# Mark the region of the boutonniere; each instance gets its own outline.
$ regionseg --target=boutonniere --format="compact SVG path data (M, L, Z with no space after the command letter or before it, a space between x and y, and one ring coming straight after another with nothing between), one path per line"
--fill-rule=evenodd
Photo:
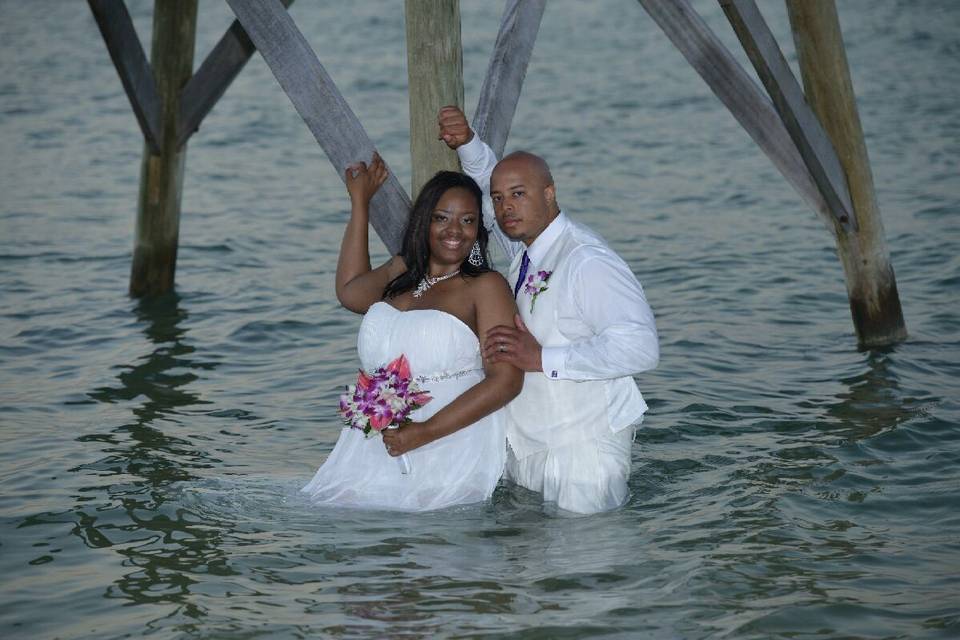
M530 313L533 313L535 303L538 295L548 290L547 283L553 272L541 270L533 274L528 275L524 287L524 291L527 295L531 296Z

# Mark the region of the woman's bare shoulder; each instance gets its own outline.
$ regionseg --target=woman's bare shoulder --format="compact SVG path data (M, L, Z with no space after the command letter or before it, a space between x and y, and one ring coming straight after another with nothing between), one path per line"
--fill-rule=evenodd
M466 279L474 287L478 289L480 293L494 292L500 290L504 290L509 292L509 285L503 275L496 271L491 270Z
M507 281L499 272L489 271L470 278L465 278L469 283L468 289L470 297L477 303L482 301L488 303L495 301L511 307L514 303L512 290Z

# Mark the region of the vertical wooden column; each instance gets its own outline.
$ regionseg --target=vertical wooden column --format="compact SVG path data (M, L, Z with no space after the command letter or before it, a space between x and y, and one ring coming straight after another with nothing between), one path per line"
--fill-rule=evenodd
M157 295L173 289L178 245L180 209L186 150L178 147L178 124L181 90L192 76L198 0L156 0L154 9L151 63L161 101L162 136L159 153L155 153L146 144L143 153L133 261L130 282L130 294L134 296Z
M846 176L859 229L853 233L836 233L838 251L845 271L847 288L853 320L860 346L869 348L888 345L906 339L907 332L875 194L872 176L835 5L833 0L786 0L800 65L806 98L832 141Z
M444 105L456 105L463 109L464 98L459 0L405 0L405 15L409 92L412 171L412 195L414 199L424 183L440 170L460 170L457 154L438 140L437 112Z

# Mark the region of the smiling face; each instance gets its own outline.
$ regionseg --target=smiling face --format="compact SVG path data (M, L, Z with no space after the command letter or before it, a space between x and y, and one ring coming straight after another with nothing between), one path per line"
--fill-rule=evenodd
M477 238L480 215L475 197L466 189L459 187L453 187L444 192L431 215L429 231L430 267L430 275L436 276L448 273L460 266L469 255L472 247Z
M491 197L498 223L503 233L513 240L519 240L529 246L560 212L555 200L555 188L547 165L541 158L524 152L507 155L496 167L491 177Z

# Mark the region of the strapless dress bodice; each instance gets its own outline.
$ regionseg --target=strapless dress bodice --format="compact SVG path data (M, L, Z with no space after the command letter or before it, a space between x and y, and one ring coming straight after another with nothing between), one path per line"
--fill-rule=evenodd
M471 329L458 318L446 312L434 309L401 311L381 300L370 307L362 322L358 337L358 352L363 369L369 372L388 363L402 353L407 357L414 377L421 377L427 380L436 380L470 371L482 370L482 358L478 339Z

